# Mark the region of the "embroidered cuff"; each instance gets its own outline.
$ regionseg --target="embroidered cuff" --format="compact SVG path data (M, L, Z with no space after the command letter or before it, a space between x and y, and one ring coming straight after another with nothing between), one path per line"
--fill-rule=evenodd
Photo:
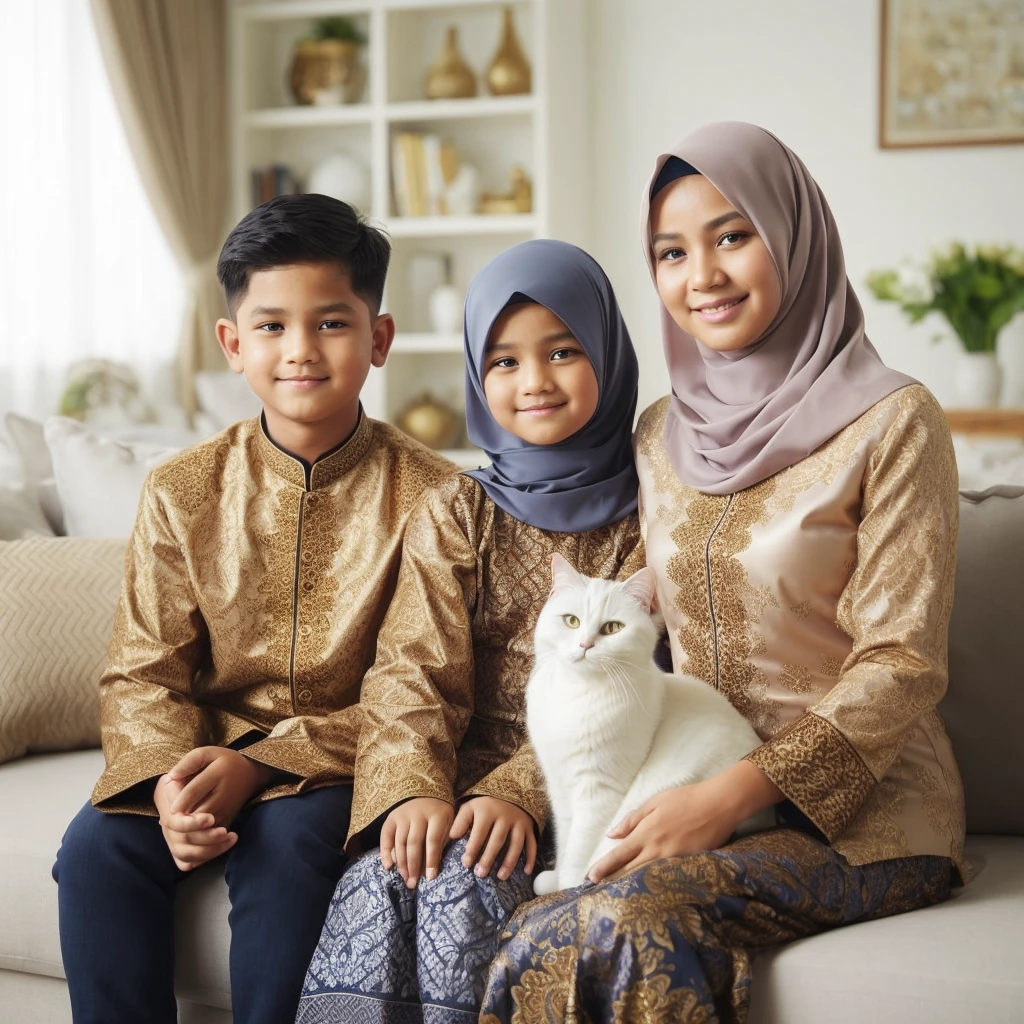
M838 839L878 782L845 736L828 722L814 713L807 712L745 758L757 765L808 818L833 842Z

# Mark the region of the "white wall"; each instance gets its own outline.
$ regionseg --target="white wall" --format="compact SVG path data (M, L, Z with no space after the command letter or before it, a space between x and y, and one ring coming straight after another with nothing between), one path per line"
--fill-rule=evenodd
M932 345L931 338L944 330L944 321L930 319L912 328L894 306L875 302L863 284L867 271L926 256L929 247L951 241L1024 243L1024 146L986 146L884 151L877 147L879 4L871 0L590 0L591 153L594 221L587 240L614 283L641 359L640 408L667 391L660 345L656 299L639 244L638 201L657 155L704 122L727 119L752 121L774 132L801 156L827 195L843 238L849 274L866 309L868 334L889 365L919 377L943 401L951 401L955 344Z

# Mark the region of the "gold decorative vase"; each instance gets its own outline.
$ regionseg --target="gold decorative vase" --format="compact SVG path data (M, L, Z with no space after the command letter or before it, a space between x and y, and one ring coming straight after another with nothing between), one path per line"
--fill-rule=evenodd
M433 449L443 449L455 447L461 438L462 430L461 418L454 410L442 402L432 397L428 392L424 392L405 407L396 418L396 424L401 430L421 443Z
M475 96L477 91L476 76L459 52L457 27L449 25L445 46L437 60L428 70L425 86L425 94L428 99L444 99L467 98Z
M510 95L530 93L532 88L531 68L517 37L513 23L513 13L511 7L505 7L503 17L503 29L499 47L486 73L486 80L490 92L495 95Z
M349 40L333 39L308 39L299 43L296 47L289 78L290 88L297 102L306 105L329 105L355 102L360 99L366 82L366 69L361 59L360 44Z

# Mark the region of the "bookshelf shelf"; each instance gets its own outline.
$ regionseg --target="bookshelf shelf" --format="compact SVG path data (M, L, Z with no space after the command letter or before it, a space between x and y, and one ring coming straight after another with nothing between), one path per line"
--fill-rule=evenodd
M585 0L228 0L232 151L231 189L236 220L252 207L255 180L304 184L325 159L341 153L366 169L361 211L388 232L393 247L384 308L394 316L398 332L385 366L372 372L362 395L370 416L394 420L407 405L425 392L453 408L462 408L465 370L462 335L433 333L430 296L447 278L463 295L474 274L505 247L532 237L557 237L587 247L592 223L585 161L589 143L586 111ZM297 41L313 33L318 18L352 16L369 40L362 51L367 83L360 102L333 106L294 106L288 84ZM499 44L505 6L512 8L516 32L532 69L532 92L524 95L490 96L484 75ZM450 26L458 27L460 51L478 76L476 97L428 101L423 93L427 72L442 50ZM473 209L473 192L444 194L462 163L473 167L471 191L508 197L515 167L525 171L532 189L532 212L511 214L436 215L440 209ZM421 152L428 152L426 205L417 179L416 204L410 204L407 152L419 166ZM472 448L459 448L444 453L463 467L478 467L487 457ZM409 209L436 211L426 216L408 216Z
M456 353L461 354L463 350L463 336L459 334L397 333L391 348L391 354L425 354Z
M416 101L388 104L385 113L388 121L394 123L419 122L510 116L529 116L536 108L535 98L531 95L526 96L492 97L429 101Z
M252 129L263 129L329 127L338 125L369 124L373 118L373 108L368 104L354 104L333 106L302 106L271 108L251 111L244 115L246 127Z
M489 461L485 453L475 448L442 449L439 453L450 460L463 469L475 469L487 465Z

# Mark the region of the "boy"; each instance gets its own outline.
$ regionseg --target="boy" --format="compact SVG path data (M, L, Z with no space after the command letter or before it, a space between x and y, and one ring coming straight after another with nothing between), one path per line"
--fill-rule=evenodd
M453 470L449 462L360 410L359 394L371 366L383 366L394 335L393 319L379 310L390 253L388 241L344 204L317 194L272 199L245 217L226 240L217 268L231 317L217 321L217 338L232 370L243 373L265 407L261 418L240 423L152 471L143 490L101 694L105 772L66 834L56 861L62 950L76 1024L173 1022L173 903L176 887L189 871L222 854L232 906L230 968L234 1020L240 1024L280 1024L293 1019L304 975L344 862L361 678L373 662L377 632L394 588L405 517L418 494Z

